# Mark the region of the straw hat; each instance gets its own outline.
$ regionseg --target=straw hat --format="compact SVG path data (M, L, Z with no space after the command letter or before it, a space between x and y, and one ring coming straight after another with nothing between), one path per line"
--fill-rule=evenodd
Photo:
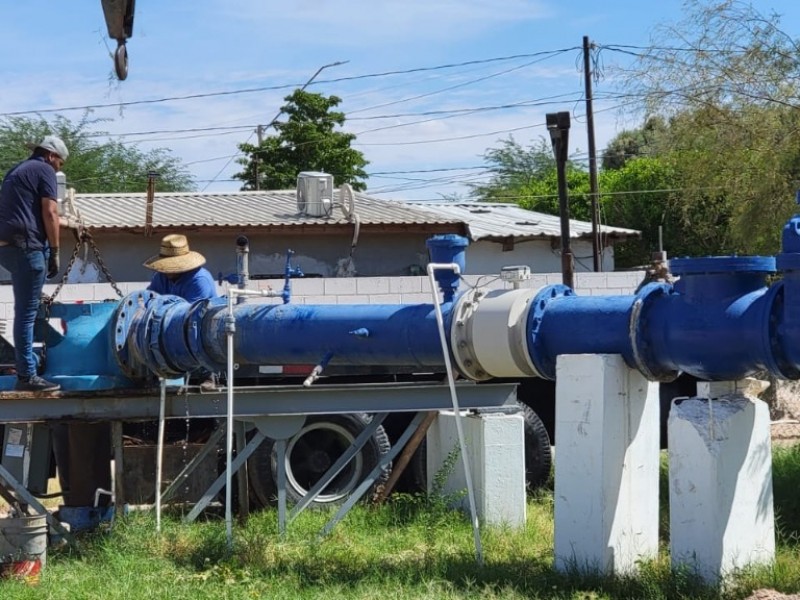
M177 274L189 271L205 264L206 260L202 254L190 250L186 236L179 234L169 234L162 239L159 255L151 257L143 263L144 267L166 274Z

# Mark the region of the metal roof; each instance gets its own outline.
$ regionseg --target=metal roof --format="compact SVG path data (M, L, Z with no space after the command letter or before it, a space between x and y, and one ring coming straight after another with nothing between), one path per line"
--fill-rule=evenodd
M355 211L361 226L465 233L472 240L504 240L511 237L517 240L560 237L560 217L524 209L514 204L479 202L410 202L380 199L355 191ZM156 194L153 202L151 227L155 229L174 228L204 229L209 228L285 229L287 233L300 229L352 225L339 208L338 189L333 193L334 209L329 217L315 217L298 214L295 189L274 191L243 191L219 193L172 192ZM146 228L147 193L75 194L74 206L85 225L94 230L137 230ZM638 236L638 231L602 225L602 233L617 239ZM572 220L570 224L571 238L591 236L591 223Z
M276 228L302 226L352 225L338 207L338 190L334 194L334 208L330 217L314 217L298 214L295 190L274 191L244 191L225 193L157 193L152 204L152 228ZM123 230L144 228L146 223L147 197L145 193L127 193L105 194L76 194L74 205L86 226L96 230ZM459 232L464 229L460 219L435 214L405 203L381 200L356 192L354 196L355 210L361 226L399 226L424 228L434 226L440 229L444 226Z
M468 235L472 241L485 240L499 240L511 238L518 240L541 238L560 238L561 230L559 216L532 211L510 203L474 202L411 202L415 207L444 218L462 221L467 224ZM592 223L583 221L570 220L570 237L575 239L592 237ZM601 225L601 234L620 240L641 235L639 231L630 229Z

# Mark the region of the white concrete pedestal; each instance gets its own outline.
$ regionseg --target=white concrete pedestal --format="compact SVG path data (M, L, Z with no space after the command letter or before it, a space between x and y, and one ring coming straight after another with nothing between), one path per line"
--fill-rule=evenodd
M668 423L669 453L670 542L673 567L689 567L709 582L717 583L737 568L753 565L771 563L775 556L775 539L772 482L772 465L769 410L765 402L734 391L737 387L732 381L698 386L698 392L733 392L712 399L697 397L680 400L672 406Z
M619 355L564 355L558 357L556 395L555 536L555 567L563 572L574 569L585 572L618 573L634 572L639 560L656 558L658 550L659 421L658 383L648 382L638 371L630 369Z
M461 417L475 494L476 509L479 519L487 525L502 525L518 528L524 527L526 518L526 498L524 452L524 422L521 414L486 413ZM449 455L455 448L458 453L458 439L454 411L442 411L429 430L427 436L427 467L428 489L431 490L434 479L442 470ZM456 494L459 507L469 511L466 480L462 459L459 452L442 491L445 495Z

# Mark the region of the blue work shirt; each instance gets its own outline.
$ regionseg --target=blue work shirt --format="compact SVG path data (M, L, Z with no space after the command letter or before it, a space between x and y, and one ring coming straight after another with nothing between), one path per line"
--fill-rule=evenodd
M47 236L42 217L42 198L57 199L57 185L55 169L41 157L32 157L14 166L5 176L0 191L0 240L24 249L41 250L45 248L47 241Z
M150 284L147 289L163 295L164 294L176 295L190 302L217 297L216 283L209 271L201 266L181 274L173 280L169 279L165 274L158 272L154 274Z

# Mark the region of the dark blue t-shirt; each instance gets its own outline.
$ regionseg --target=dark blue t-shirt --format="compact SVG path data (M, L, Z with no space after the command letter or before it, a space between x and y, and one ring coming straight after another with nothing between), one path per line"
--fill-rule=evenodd
M209 271L201 266L193 270L183 273L174 280L170 280L167 276L159 272L155 273L147 289L163 295L168 294L178 296L190 302L217 297L216 283Z
M43 221L41 199L46 197L57 199L57 184L55 170L41 157L31 157L11 169L6 175L0 188L0 239L18 247L36 250L43 249L48 241Z

